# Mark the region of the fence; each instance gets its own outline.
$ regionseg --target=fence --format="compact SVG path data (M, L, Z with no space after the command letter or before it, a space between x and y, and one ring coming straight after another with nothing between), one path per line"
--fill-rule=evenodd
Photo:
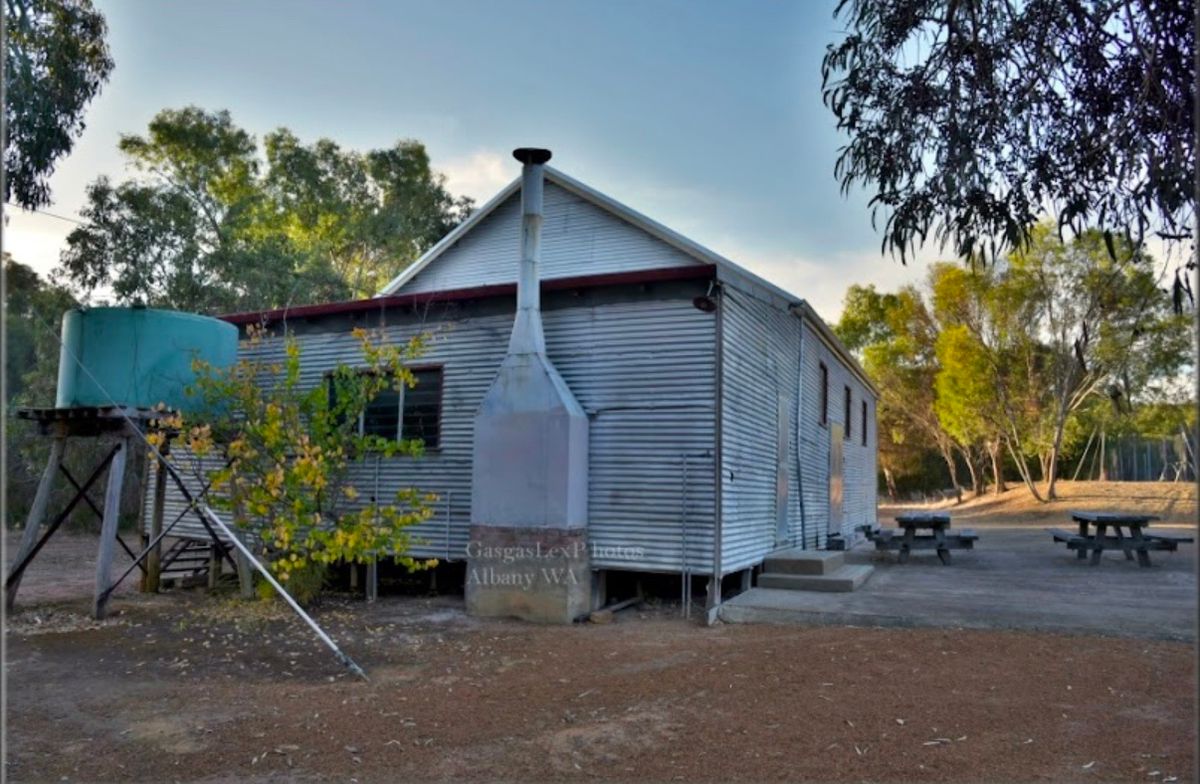
M1171 438L1150 438L1139 436L1100 436L1091 440L1070 474L1064 471L1061 475L1086 480L1102 479L1112 481L1196 481L1196 446L1192 438L1181 433Z

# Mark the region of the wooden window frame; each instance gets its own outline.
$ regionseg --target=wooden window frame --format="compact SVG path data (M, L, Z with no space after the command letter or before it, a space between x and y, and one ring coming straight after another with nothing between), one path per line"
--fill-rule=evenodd
M864 398L861 402L862 423L861 444L864 447L868 445L868 403Z
M821 385L821 406L819 418L819 424L824 427L828 427L829 379L829 375L828 368L824 362L819 362L819 374Z
M438 441L435 446L425 445L425 452L439 452L442 447L444 412L445 368L444 364L427 363L418 365L406 365L406 369L414 373L437 371L439 378L437 397L437 427ZM399 429L399 438L404 438L404 408L405 394L408 388L405 384L401 391Z
M444 404L445 368L444 364L432 363L426 363L417 365L404 365L406 369L413 373L434 371L438 372L440 379L437 398L437 419L438 443L434 446L425 445L425 452L436 452L441 451L444 419ZM399 390L396 433L392 438L397 441L404 440L404 408L407 386L403 384ZM358 417L358 436L364 435L365 423L365 410ZM367 374L375 372L369 369L361 368L356 370L360 374ZM328 371L325 375L325 382L327 387L332 377L332 373Z
M853 435L852 430L853 400L852 391L849 385L844 385L844 431L843 436L846 441L852 441Z

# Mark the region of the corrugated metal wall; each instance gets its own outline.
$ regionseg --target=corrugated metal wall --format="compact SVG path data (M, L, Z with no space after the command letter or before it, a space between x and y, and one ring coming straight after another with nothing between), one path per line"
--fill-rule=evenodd
M596 567L671 572L680 569L683 535L683 454L709 454L690 461L687 515L690 567L698 571L711 565L713 532L714 373L714 316L695 309L690 302L704 283L652 287L649 292L629 290L628 296L590 300L588 295L556 294L545 297L544 327L550 357L590 417L590 461L589 532ZM453 305L440 314L421 318L389 315L388 338L399 343L422 329L435 335L422 362L444 364L442 447L421 459L395 458L378 460L382 496L408 485L439 494L434 519L420 526L416 556L462 558L470 524L471 452L474 414L506 350L513 314L511 302L487 315ZM358 355L348 325L308 327L300 336L305 383L318 383L327 370ZM365 496L374 489L375 459L354 467L356 486ZM177 492L168 493L168 523L184 506ZM280 352L280 340L266 341L258 354L266 360ZM192 536L204 535L199 523L188 522L184 530Z
M542 280L576 276L695 265L701 263L681 251L588 202L548 180L544 190L544 218L539 275ZM517 269L514 254L520 246L520 194L519 190L395 293L405 294L456 289L515 282Z
M843 440L843 462L844 491L842 535L848 542L854 538L856 526L876 520L876 455L875 398L867 387L853 375L837 356L821 339L818 332L811 324L804 322L803 349L804 414L799 425L802 449L800 457L804 467L806 526L806 545L823 546L828 531L829 511L828 507L830 428L820 422L820 363L824 363L829 373L828 422L842 424L845 431L844 388L850 386L852 401L850 438ZM865 399L868 406L867 445L862 444L861 403Z
M721 295L723 350L722 405L722 572L728 572L753 566L776 546L776 520L779 419L780 407L794 411L799 355L798 318L726 282ZM794 428L789 428L788 461L788 521L798 520L798 492L794 466L795 444Z
M874 397L822 341L812 325L789 312L786 303L774 301L771 295L725 281L722 291L723 376L722 381L722 572L727 573L758 564L767 553L781 545L823 546L827 538L829 515L829 428L819 422L820 383L819 362L829 367L829 422L843 422L843 386L851 385L853 422L852 439L844 443L845 500L842 533L850 539L856 526L875 519L875 462ZM777 480L781 405L787 413L787 534L781 543L776 528ZM861 403L868 402L868 444L861 446Z

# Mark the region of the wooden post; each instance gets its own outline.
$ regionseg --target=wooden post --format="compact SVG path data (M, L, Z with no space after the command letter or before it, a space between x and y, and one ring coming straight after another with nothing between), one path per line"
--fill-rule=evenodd
M36 491L34 499L28 514L20 545L11 565L19 564L31 552L37 541L40 527L44 520L49 502L54 479L58 472L65 450L65 436L56 436L53 440L47 464ZM7 611L12 611L20 581L19 577L11 586L5 598Z
M240 550L236 550L235 555L239 584L239 590L241 598L246 599L252 599L254 595L253 582L253 568L249 560Z
M706 601L706 625L712 625L716 622L718 610L721 603L721 579L719 575L712 575L707 582Z
M607 570L593 570L592 574L591 589L591 610L596 611L602 609L607 602Z
M158 458L151 453L151 459L155 468L154 475L153 498L149 535L151 542L162 532L164 513L167 484L167 473L158 462ZM143 592L157 593L160 589L161 571L161 541L151 549L146 561L146 572L143 578ZM165 443L161 451L166 452Z
M114 456L110 465L104 505L96 572L95 598L93 612L95 619L103 619L107 613L107 598L104 596L110 584L111 568L119 520L121 494L127 457L130 445L129 436L122 438L121 447Z
M366 564L366 601L371 602L376 601L378 593L378 579L377 560L373 559Z
M223 559L216 543L214 541L210 546L210 550L208 566L207 587L211 590L217 588L223 565Z

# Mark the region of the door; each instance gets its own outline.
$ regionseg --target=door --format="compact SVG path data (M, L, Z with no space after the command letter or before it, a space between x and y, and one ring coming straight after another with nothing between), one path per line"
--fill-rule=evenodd
M788 466L790 418L788 414L789 408L786 396L780 395L777 401L777 460L775 495L776 545L790 544L790 536L788 515L789 483L790 474Z
M844 463L843 456L843 425L838 423L830 423L829 428L830 439L829 460L829 509L828 534L840 534L842 529L844 489L843 472Z

